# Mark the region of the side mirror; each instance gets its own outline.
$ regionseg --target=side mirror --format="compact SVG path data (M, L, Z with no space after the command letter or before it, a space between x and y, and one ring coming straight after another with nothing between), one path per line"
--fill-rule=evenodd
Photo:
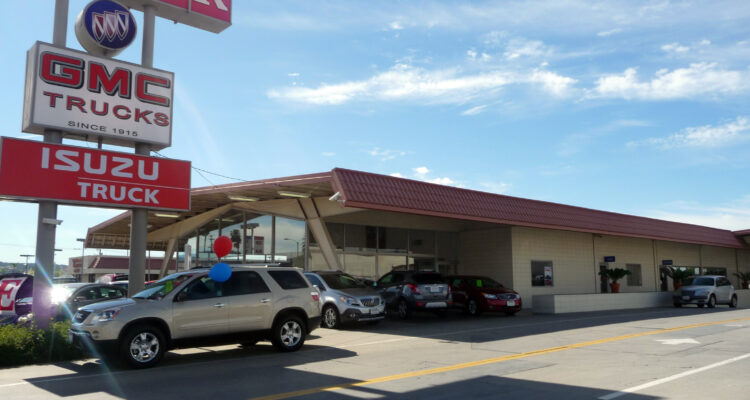
M321 292L326 290L325 288L318 285L312 285Z
M181 291L183 292L178 293L176 297L175 298L175 302L180 302L184 301L187 297L187 293L185 291Z
M86 299L84 296L76 296L74 300L74 302L78 302L83 301Z
M378 283L377 282L373 282L372 285L373 287L377 287L378 285Z

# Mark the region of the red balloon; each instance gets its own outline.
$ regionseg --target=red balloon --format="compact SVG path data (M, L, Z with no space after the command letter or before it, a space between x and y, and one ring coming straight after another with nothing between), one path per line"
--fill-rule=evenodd
M225 256L230 253L233 247L233 244L230 238L226 236L220 236L214 241L213 248L215 254L216 254L217 258L221 258Z

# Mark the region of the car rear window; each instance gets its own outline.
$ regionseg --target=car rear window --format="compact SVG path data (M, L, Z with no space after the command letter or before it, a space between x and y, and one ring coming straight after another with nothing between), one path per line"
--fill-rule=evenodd
M300 273L296 271L282 271L279 270L275 271L268 271L269 275L285 290L294 289L307 288L309 287L306 280L302 277Z
M418 273L413 275L413 279L415 283L422 284L430 284L445 283L441 275L437 273Z

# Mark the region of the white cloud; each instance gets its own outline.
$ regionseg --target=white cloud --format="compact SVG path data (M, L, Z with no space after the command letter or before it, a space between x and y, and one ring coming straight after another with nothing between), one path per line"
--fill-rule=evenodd
M522 57L538 57L549 54L549 51L546 47L543 42L536 40L529 40L521 38L514 38L508 41L504 55L508 59L516 59Z
M672 43L661 46L662 50L668 53L684 53L689 51L690 49L689 47L683 46L678 43L674 42L676 43Z
M501 194L507 193L511 186L510 184L502 182L483 182L479 185L486 191L494 193Z
M321 155L327 157L332 157L336 155L336 153L332 152L322 152Z
M717 126L708 125L696 127L688 127L679 132L666 137L658 138L650 138L640 141L626 143L628 147L651 146L663 149L682 148L712 148L726 146L740 142L750 140L750 120L745 117L738 117L736 120Z
M286 74L290 77L296 77L300 76L300 74L295 72L290 73Z
M398 21L394 21L389 24L389 28L392 30L403 30L404 28L402 24Z
M711 41L707 39L704 39L699 42L699 44L702 46L707 46L711 44Z
M404 177L401 173L395 172L396 173L391 173L390 176L400 178L404 178Z
M476 106L462 112L461 115L468 116L478 115L479 114L484 111L487 106L488 105L479 105L481 106Z
M424 178L425 175L431 171L426 167L422 166L420 167L413 168L413 170L418 177L423 178Z
M606 37L619 33L620 33L624 30L621 28L614 28L614 29L603 31L598 32L597 35L597 36L602 37Z
M735 231L738 230L744 230L750 228L750 195L746 195L738 199L722 204L714 206L700 204L692 202L674 202L664 205L665 210L658 210L642 213L640 214L645 215L655 218L678 222L694 224Z
M437 178L425 180L425 182L442 185L454 185L455 183L453 180L447 177L443 177L441 178Z
M750 71L739 71L720 69L716 63L695 63L686 68L682 68L671 71L664 69L657 71L654 78L650 81L640 81L635 68L628 68L621 74L606 75L598 79L595 88L589 91L589 97L598 97L646 100L660 100L702 97L720 94L732 94L744 92L750 89Z
M420 101L435 104L461 104L473 99L494 96L502 88L511 84L523 84L540 85L545 90L555 95L563 95L577 80L552 72L538 69L531 72L516 72L496 70L482 73L462 75L460 68L436 70L430 70L399 63L387 71L379 73L366 80L344 82L337 84L321 84L318 88L291 87L269 91L267 97L319 105L334 105L356 100L385 101L401 100Z
M368 151L371 156L379 158L382 161L386 161L394 159L401 156L405 156L408 152L403 151L387 149L381 149L378 147Z

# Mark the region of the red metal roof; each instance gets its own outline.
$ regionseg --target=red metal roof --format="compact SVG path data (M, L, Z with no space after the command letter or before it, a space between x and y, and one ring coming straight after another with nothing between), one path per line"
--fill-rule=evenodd
M333 171L334 189L342 193L341 199L347 207L383 210L514 225L636 237L738 248L746 247L731 231L701 226L602 211L548 202L520 198L452 187L395 177L337 168Z

